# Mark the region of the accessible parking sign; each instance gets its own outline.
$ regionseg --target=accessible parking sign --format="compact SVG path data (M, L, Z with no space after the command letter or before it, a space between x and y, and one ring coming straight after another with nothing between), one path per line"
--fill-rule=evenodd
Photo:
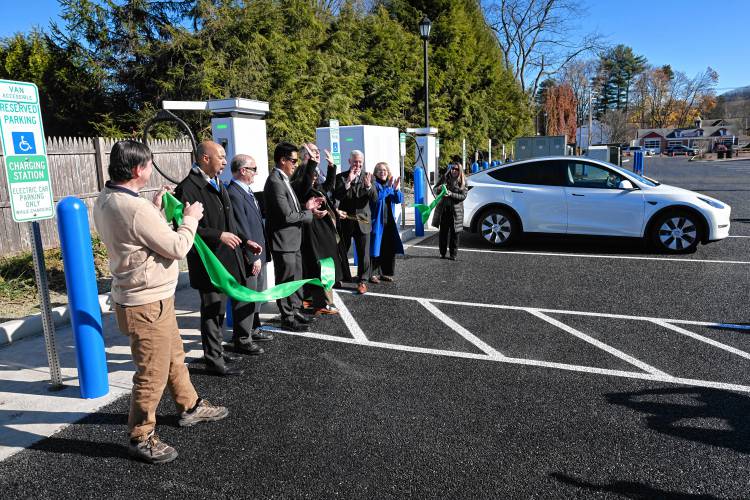
M50 180L38 90L33 83L0 80L0 138L5 157L5 169L13 218L17 223L52 218L54 214L53 197Z

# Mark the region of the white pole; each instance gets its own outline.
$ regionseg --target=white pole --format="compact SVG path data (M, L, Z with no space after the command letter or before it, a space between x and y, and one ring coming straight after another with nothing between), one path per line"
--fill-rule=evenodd
M492 160L492 139L488 139L488 163L491 164Z
M466 168L466 139L464 138L462 142L462 163L464 168Z

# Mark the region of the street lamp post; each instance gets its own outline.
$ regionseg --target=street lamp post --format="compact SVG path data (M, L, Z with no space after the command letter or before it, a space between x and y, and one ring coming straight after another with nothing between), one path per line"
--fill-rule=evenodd
M424 92L425 112L425 127L430 128L429 119L429 97L428 74L428 44L431 28L431 21L426 15L420 20L419 25L420 35L423 41L424 74Z

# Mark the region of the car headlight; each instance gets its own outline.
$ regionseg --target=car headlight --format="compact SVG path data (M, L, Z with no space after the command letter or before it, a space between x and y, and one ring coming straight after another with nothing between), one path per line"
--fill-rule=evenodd
M723 209L726 207L723 204L711 199L700 197L698 197L698 199L715 208L719 209Z

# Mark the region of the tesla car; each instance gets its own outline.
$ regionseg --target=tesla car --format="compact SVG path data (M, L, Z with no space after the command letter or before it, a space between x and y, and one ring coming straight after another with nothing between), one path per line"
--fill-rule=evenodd
M698 244L724 239L729 235L731 207L723 202L696 192L663 184L606 162L585 158L564 156L531 159L494 168L471 175L467 181L469 192L464 204L464 227L469 231L480 234L487 243L497 246L509 245L523 233L545 233L646 238L660 251L668 253L685 253L694 251Z

